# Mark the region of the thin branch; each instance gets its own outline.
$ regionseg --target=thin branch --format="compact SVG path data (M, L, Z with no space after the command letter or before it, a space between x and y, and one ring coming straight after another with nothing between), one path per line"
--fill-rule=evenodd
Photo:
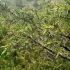
M54 55L56 56L58 54L49 48L45 46L44 46L40 43L35 40L34 40L29 36L28 35L29 38L33 40L33 41L41 46L45 49L50 52ZM68 60L70 63L70 57L60 54L58 55L60 56L64 59Z
M65 46L61 44L60 43L60 47L62 47L66 50L70 52L70 49Z
M70 39L70 36L66 35L62 33L61 35L60 33L60 35L65 37L69 39Z

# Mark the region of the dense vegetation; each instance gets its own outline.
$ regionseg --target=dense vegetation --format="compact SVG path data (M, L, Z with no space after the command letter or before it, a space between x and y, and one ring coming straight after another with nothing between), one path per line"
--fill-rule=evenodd
M33 3L32 0L1 0L0 3L0 70L70 70L70 1L68 0L62 0L61 2L57 3L54 2L50 0L35 0Z

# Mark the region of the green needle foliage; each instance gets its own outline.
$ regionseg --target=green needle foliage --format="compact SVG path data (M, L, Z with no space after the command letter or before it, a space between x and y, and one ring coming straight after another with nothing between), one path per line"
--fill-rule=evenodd
M64 0L60 1L57 3L50 0L35 0L35 2L33 2L29 0L29 2L24 0L15 0L9 1L11 0L7 0L3 1L0 1L0 70L70 70L70 5L68 1L69 0ZM12 1L12 5L11 3ZM20 3L21 1L21 5Z

